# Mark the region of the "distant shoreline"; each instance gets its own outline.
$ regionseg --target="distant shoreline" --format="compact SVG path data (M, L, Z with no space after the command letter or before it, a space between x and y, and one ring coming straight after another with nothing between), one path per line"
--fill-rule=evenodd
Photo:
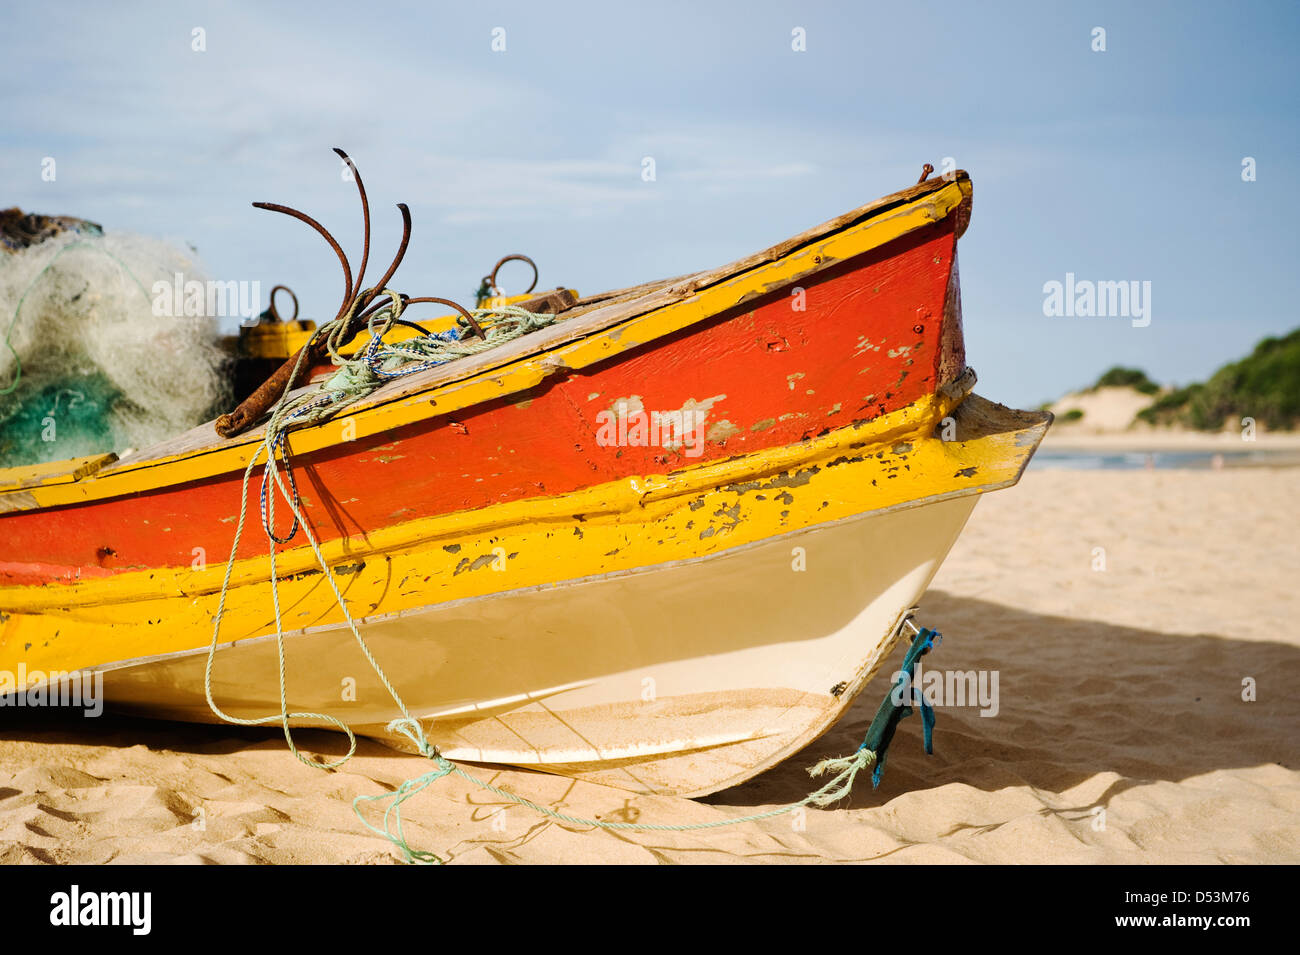
M1239 432L1208 433L1176 430L1166 431L1151 429L1103 433L1088 433L1052 426L1043 442L1043 450L1135 453L1148 452L1263 453L1300 456L1300 432L1257 433L1253 440L1244 440Z

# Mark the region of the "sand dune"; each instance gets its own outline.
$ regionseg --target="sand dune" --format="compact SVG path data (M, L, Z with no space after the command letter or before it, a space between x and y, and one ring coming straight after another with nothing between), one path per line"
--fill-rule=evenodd
M1056 419L1045 440L1045 447L1054 450L1071 449L1088 450L1286 453L1288 464L1296 464L1295 456L1300 450L1300 431L1270 431L1259 421L1243 427L1243 419L1227 419L1221 431L1200 431L1179 425L1153 426L1137 418L1138 412L1150 406L1156 396L1144 394L1131 387L1108 386L1068 394L1049 406ZM1082 417L1072 420L1068 416L1071 411L1082 412Z
M940 707L934 756L923 755L917 717L902 724L879 791L864 780L842 807L697 833L614 833L552 823L453 779L439 781L407 804L407 839L459 863L674 862L1294 863L1300 860L1300 728L1299 548L1293 534L1300 468L1213 471L1032 472L1015 488L985 498L924 602L920 621L945 632L945 642L926 662L936 669L999 671L999 713L983 718L976 707ZM356 795L380 793L425 769L421 761L364 741L348 765L329 773L298 764L275 732L9 711L0 723L0 860L11 863L111 862L192 863L291 862L390 863L398 855L356 823L350 803ZM567 812L629 821L683 823L739 816L799 798L812 788L804 766L855 749L887 684L882 674L831 733L773 771L703 801L644 797L537 773L482 767L480 776ZM339 753L338 738L310 732L301 741L320 752ZM1255 680L1255 702L1243 701L1244 679Z
M1134 425L1137 413L1152 404L1155 396L1143 394L1132 387L1107 386L1068 394L1048 407L1058 417L1052 432L1071 434L1089 434L1122 432ZM1083 412L1082 417L1074 421L1065 416L1072 411ZM1151 427L1143 427L1144 431L1151 431Z

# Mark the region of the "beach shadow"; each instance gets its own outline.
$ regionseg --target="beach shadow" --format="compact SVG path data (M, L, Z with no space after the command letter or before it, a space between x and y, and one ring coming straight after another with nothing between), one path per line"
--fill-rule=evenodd
M255 727L187 723L130 716L108 711L97 717L89 717L72 708L53 707L49 708L6 708L0 711L0 741L20 741L57 745L125 748L142 745L148 750L219 756L263 750L287 751L284 734L278 725ZM295 727L292 735L300 750L332 761L344 755L348 748L347 737L337 731ZM357 755L394 757L396 750L369 739L357 736Z
M864 808L881 805L907 792L960 783L989 793L1019 785L1061 793L1097 775L1111 773L1119 777L1081 813L1127 789L1159 780L1176 782L1218 770L1277 764L1289 769L1300 765L1300 695L1293 690L1300 679L1300 647L1207 634L1174 636L1130 627L1033 613L994 603L932 591L926 595L918 620L944 633L944 643L922 661L933 671L998 670L998 711L982 718L978 706L938 706L933 755L924 754L918 713L904 719L892 744L879 789L862 773L851 796L835 808ZM703 799L709 804L744 807L789 803L802 798L822 785L805 771L823 757L849 755L858 748L904 654L900 646L836 726L804 750L754 779ZM1255 702L1244 701L1245 679L1253 679Z
M1118 775L1102 797L1078 808L1081 814L1130 787L1164 779L1175 782L1214 771L1274 763L1290 768L1300 765L1300 693L1300 648L1273 642L1240 640L1212 634L1173 636L1135 628L1033 613L994 603L932 591L926 595L918 620L945 633L943 644L922 662L930 671L998 671L998 713L981 718L978 706L939 706L933 756L923 753L919 715L904 719L892 744L880 788L874 791L865 772L839 808L877 807L905 793L959 783L988 792L1023 785L1060 793L1103 772ZM67 709L0 709L0 739L60 745L126 747L204 755L286 750L280 728L176 723L107 713L92 720ZM839 722L804 750L750 781L701 800L719 806L753 807L795 802L820 786L805 770L823 757L849 755L858 747L904 653L900 646ZM328 730L295 729L294 737L303 752L334 760L347 751L346 737ZM391 758L399 754L376 741L357 737L357 755ZM1256 702L1243 701L1243 678L1254 679Z

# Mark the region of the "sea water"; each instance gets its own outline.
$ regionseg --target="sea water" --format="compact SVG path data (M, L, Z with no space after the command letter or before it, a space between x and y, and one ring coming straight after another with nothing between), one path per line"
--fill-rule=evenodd
M1297 453L1293 451L1274 450L1258 451L1096 451L1040 449L1031 459L1029 468L1040 470L1101 470L1178 469L1211 470L1228 467L1264 466L1294 464Z
M199 424L223 410L230 397L228 358L220 347L216 316L161 314L150 291L158 281L172 283L178 273L188 280L205 280L202 265L192 251L158 239L120 232L97 236L69 233L13 254L0 254L0 468L146 446Z

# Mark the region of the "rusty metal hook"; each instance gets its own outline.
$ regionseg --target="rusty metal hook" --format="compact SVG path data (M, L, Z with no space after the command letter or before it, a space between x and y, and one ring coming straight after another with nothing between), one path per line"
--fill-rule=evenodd
M527 263L533 270L533 279L530 285L520 294L528 294L534 290L539 279L539 271L534 261L526 255L516 253L507 255L499 260L488 275L484 277L483 282L488 288L501 292L497 282L497 273L504 264L511 261L521 261Z
M482 339L486 340L485 332L469 311L451 300L433 297L412 298L408 295L399 293L403 311L409 304L432 303L446 304L456 310L466 320L472 331ZM384 309L390 307L394 304L391 293L374 301L365 311L358 315L356 322L358 326L364 325L371 316ZM404 325L425 334L429 331L417 323L395 317L394 324Z
M926 180L934 171L933 165L929 163L924 163L921 175L917 182L918 185L926 181Z
M358 190L362 207L363 219L363 252L357 276L355 289L364 289L364 277L369 257L371 226L367 194L358 168L345 151L338 147L333 147L333 151L345 162L351 171Z
M464 318L471 329L481 340L486 340L486 334L482 327L469 311L457 303L447 299L435 297L425 297L409 298L402 296L404 307L412 304L425 303L436 303L446 305L454 309Z
M281 323L287 321L294 321L298 318L299 310L299 302L296 295L290 287L283 285L277 285L272 288L269 299L269 303L267 311L270 317L274 322ZM278 291L286 291L291 297L294 307L292 317L286 320L279 313L275 305L275 296Z
M341 317L352 301L354 292L351 267L345 254L337 241L321 224L311 217L295 209L278 204L263 202L256 202L251 204L256 208L282 213L304 222L320 234L328 243L339 259L343 269L345 280L345 291L342 304L335 318Z
M404 258L410 241L412 222L410 211L406 203L398 203L397 207L401 213L403 221L403 236L396 254L390 266L381 279L372 289L358 300L355 311L360 311L387 287L388 283Z
M486 341L485 331L469 311L451 300L430 297L411 299L404 295L384 294L389 282L401 263L408 249L412 227L410 209L403 203L397 204L403 220L402 239L392 262L382 278L372 287L366 289L364 280L370 249L371 228L368 198L358 170L346 152L336 147L334 151L352 170L362 205L363 223L363 255L355 283L348 258L332 234L313 218L291 207L265 202L252 203L255 207L285 214L305 223L324 238L338 258L344 273L345 287L342 301L333 321L349 316L343 339L349 339L366 318L388 305L430 302L443 304L457 310L473 332ZM231 413L220 416L214 425L219 435L230 437L239 433L264 414L287 391L297 386L310 370L311 363L324 355L327 344L323 331L334 323L327 323L316 330L305 345L268 378ZM298 316L298 302L295 294L285 286L277 286L272 292L269 312L277 321L281 320L273 302L275 291L281 288L289 292L295 304L294 319ZM537 280L537 266L525 256L513 255L503 258L492 272L492 279L502 264L513 259L527 261L534 269L533 289ZM397 323L417 327L414 323L398 318Z

